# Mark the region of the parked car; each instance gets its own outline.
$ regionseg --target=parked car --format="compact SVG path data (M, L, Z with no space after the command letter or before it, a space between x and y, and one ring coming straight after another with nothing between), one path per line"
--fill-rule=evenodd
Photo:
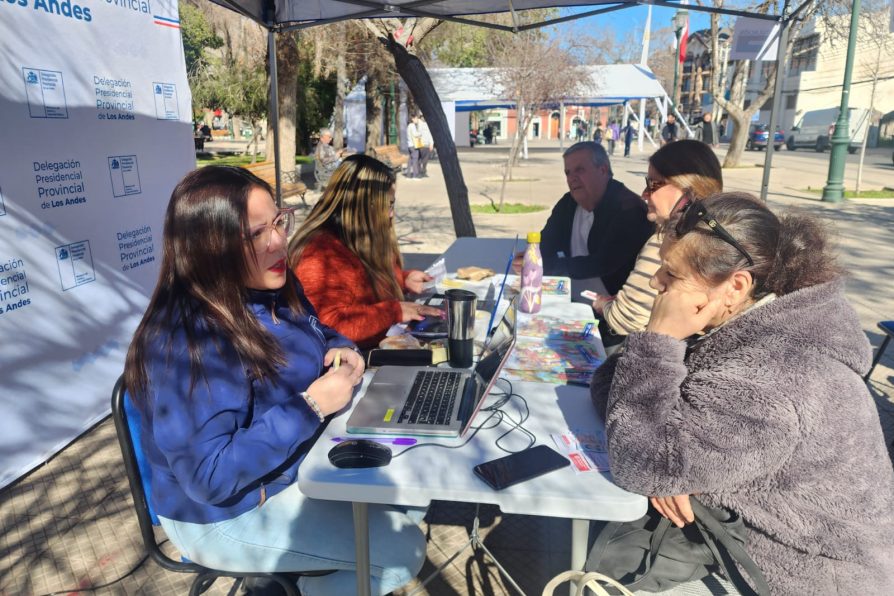
M800 147L812 148L818 152L822 152L830 146L830 140L835 130L835 126L838 116L839 108L827 108L805 112L791 129L786 143L788 150L794 150ZM849 108L849 140L848 151L852 154L856 152L862 144L869 127L869 110L864 108Z
M769 125L757 123L750 126L746 146L746 150L761 150L767 147L769 136ZM773 145L775 150L779 150L781 146L785 143L785 133L778 125L775 132Z

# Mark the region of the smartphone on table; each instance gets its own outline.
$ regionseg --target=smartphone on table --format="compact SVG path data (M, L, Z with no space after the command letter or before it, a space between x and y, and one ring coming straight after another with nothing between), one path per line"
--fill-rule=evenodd
M546 445L539 445L528 449L478 465L473 468L476 475L495 490L501 490L510 486L562 468L570 464L568 459Z

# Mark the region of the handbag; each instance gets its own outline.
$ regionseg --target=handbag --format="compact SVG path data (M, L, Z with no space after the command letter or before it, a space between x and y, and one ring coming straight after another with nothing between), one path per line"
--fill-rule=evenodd
M631 522L610 522L599 532L583 569L604 574L617 579L631 591L639 590L657 592L668 590L680 584L701 579L721 569L742 595L770 595L769 587L761 571L745 550L746 530L741 516L724 509L707 507L693 497L690 501L696 522L679 529L650 506L646 516ZM750 579L751 584L742 576L739 566Z
M621 584L614 580L604 575L597 573L571 570L561 573L550 580L543 589L542 596L553 596L557 587L567 581L571 581L577 584L576 596L584 596L587 588L598 596L610 596L610 593L602 586L604 584L613 588L619 592L622 596L634 596L634 594L627 589Z

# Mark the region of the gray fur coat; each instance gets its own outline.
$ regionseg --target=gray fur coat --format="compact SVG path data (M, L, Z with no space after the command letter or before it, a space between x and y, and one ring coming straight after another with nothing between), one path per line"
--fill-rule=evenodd
M631 333L622 356L609 359L595 374L591 387L593 401L605 422L614 482L642 496L697 494L706 505L728 507L742 515L749 529L747 549L766 577L775 595L838 594L882 595L894 593L894 471L884 442L875 405L861 377L868 368L871 350L853 309L845 299L841 281L799 290L744 313L699 343L688 355L685 342L650 332Z

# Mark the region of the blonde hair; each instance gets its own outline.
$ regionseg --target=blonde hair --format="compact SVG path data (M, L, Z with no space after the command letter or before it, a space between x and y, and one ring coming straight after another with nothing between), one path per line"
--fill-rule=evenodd
M708 145L696 140L681 140L662 147L650 157L649 162L657 172L663 176L667 182L684 191L690 191L692 200L699 200L723 191L722 169L718 159L713 151Z
M403 293L394 274L394 265L402 265L395 232L390 214L390 201L389 192L395 183L395 177L391 169L382 162L363 154L347 156L334 172L321 198L314 206L302 226L290 241L289 250L291 265L297 264L305 247L321 230L333 233L348 249L360 259L370 279L371 284L378 299L403 299Z

